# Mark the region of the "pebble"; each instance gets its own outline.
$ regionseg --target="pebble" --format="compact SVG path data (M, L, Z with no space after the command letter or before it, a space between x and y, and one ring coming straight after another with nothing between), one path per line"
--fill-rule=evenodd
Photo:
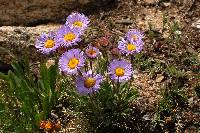
M162 74L157 74L156 81L156 83L159 83L163 81L164 77Z

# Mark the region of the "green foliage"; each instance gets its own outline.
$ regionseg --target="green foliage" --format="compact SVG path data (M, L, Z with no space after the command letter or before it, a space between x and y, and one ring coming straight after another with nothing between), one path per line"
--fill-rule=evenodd
M30 68L29 64L26 60L23 64L23 68L19 63L13 63L12 66L15 71L9 71L7 75L0 73L0 78L6 82L7 86L4 91L1 92L0 103L1 108L0 112L6 112L0 116L1 121L0 122L1 127L2 125L2 130L10 131L23 132L35 132L39 130L38 126L40 121L47 118L55 104L58 98L61 94L62 90L58 88L56 83L59 77L58 74L58 68L57 64L53 65L48 68L43 64L40 65L40 78L36 77L30 72ZM5 101L8 100L8 102Z
M115 131L115 127L121 130L126 131L126 127L124 125L125 120L130 117L132 110L132 109L129 104L132 100L138 96L138 92L132 87L130 86L129 82L126 83L122 85L119 84L117 85L107 81L105 81L101 84L101 88L100 91L96 93L89 96L80 96L76 94L73 90L66 92L71 94L67 95L70 96L71 101L74 101L74 105L73 103L70 104L75 106L73 107L76 108L78 112L82 112L88 120L88 121L93 129L90 129L94 132L103 132L107 131L111 132Z
M173 110L176 110L178 108L183 108L187 106L187 103L188 99L185 93L185 91L183 87L179 85L178 80L173 80L173 82L169 83L166 88L164 88L163 92L162 90L162 94L161 92L163 98L159 101L157 108L156 115L156 119L157 123L159 123L164 122L164 118L169 116L176 120L176 114L174 114Z
M153 67L154 61L152 59L145 57L143 57L145 56L141 54L137 54L135 57L134 64L132 65L136 65L135 66L143 71L149 70Z
M169 75L171 77L177 77L175 78L181 77L185 76L183 75L185 74L176 68L177 67L171 66L167 66L167 68L165 70L168 76Z
M98 59L98 69L97 69L99 73L104 74L104 73L107 69L108 61L107 62L107 57L103 58Z

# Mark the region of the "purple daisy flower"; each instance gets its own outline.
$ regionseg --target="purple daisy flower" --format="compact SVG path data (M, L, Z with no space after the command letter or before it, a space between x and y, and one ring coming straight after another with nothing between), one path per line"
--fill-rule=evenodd
M136 29L133 29L129 30L126 34L126 36L127 40L133 43L141 43L141 41L142 43L143 33Z
M59 46L60 45L56 44L54 40L55 40L55 33L52 31L47 34L44 34L44 33L40 35L36 41L35 47L39 50L38 51L42 52L40 53L49 54L51 52L55 51Z
M121 82L126 81L130 79L132 74L132 65L128 62L125 60L113 60L110 64L108 68L109 73L108 73L113 81L118 82L118 81Z
M77 30L82 31L86 29L87 28L90 21L89 20L84 14L78 13L73 13L71 14L67 17L66 24L67 25L71 28L74 29L79 29Z
M71 29L70 27L66 26L62 26L57 32L56 43L62 45L60 46L68 47L74 45L76 45L76 43L81 41L80 36L80 35L79 31L75 29Z
M70 75L75 74L76 74L79 69L84 66L85 59L84 54L84 52L79 49L73 49L69 50L62 55L59 60L59 67L61 71L65 73Z
M122 53L128 55L136 53L138 53L142 50L143 46L143 42L142 41L139 43L132 42L126 41L123 37L122 40L118 42L118 47L121 52Z
M93 58L92 59L97 57L97 55L98 57L100 53L99 49L95 48L97 47L92 47L91 44L86 50L86 54L89 58Z
M100 83L102 82L103 78L100 74L96 74L92 73L92 70L87 71L89 72L83 73L83 76L78 76L76 80L76 86L77 90L81 95L85 95L92 94L96 92L100 89Z

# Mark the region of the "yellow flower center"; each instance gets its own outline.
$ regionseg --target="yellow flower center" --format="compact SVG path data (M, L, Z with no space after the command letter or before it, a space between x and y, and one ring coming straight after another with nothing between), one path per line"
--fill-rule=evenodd
M131 51L136 49L136 46L133 44L129 43L128 45L127 43L127 48L130 52Z
M94 86L96 82L94 78L87 78L84 82L84 86L87 88L93 87Z
M117 68L116 68L115 72L117 76L120 76L118 77L123 76L124 76L125 71L124 68L119 68L121 67Z
M138 39L138 36L136 35L132 35L132 39L135 41L139 40Z
M69 60L68 65L69 68L72 69L76 68L79 63L79 60L77 58L73 58Z
M73 26L82 27L83 25L84 24L80 21L75 21L73 24Z
M70 32L68 33L64 36L64 40L66 41L70 41L74 40L76 36L75 35L74 33Z
M89 49L87 53L90 55L92 55L96 54L96 51L92 49L90 49L90 51Z
M45 124L45 129L49 131L50 130L51 130L53 126L51 122L50 121L46 121L48 122Z
M54 40L47 40L45 43L44 47L46 48L50 48L54 47L55 43L54 44Z

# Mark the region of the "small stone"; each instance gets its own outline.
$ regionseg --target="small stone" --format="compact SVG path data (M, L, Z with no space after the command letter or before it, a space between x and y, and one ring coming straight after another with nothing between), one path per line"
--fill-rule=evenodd
M167 124L172 122L172 119L170 115L169 117L165 117L165 123Z
M143 1L147 4L154 4L158 1L154 0L145 0Z
M192 26L198 28L200 32L200 19L198 20L192 24Z
M164 78L165 77L161 74L157 74L156 81L158 83L162 82Z
M169 2L165 2L162 4L166 7L170 6L172 4Z
M51 116L57 119L59 118L58 115L52 112L51 111Z
M188 99L189 106L190 105L192 105L194 101L194 98L192 97Z
M147 121L151 120L149 114L145 114L142 118Z
M174 34L181 35L181 31L178 30L174 32L176 33Z

